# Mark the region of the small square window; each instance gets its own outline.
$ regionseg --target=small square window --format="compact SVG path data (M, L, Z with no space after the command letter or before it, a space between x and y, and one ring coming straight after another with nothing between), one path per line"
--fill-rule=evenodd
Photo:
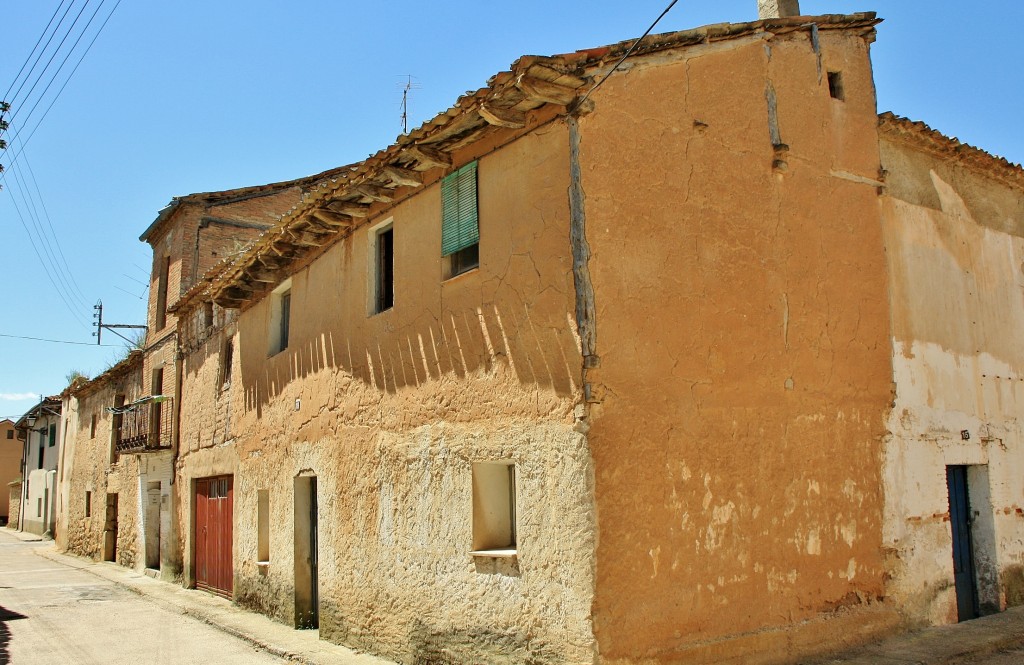
M842 72L828 72L827 76L830 96L841 101L845 99Z
M513 555L517 545L516 522L516 479L515 464L508 462L482 462L473 464L472 473L473 505L473 525L472 552L495 555Z

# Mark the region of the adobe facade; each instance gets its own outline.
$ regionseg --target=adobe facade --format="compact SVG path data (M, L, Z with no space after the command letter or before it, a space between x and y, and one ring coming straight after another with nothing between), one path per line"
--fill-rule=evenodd
M344 644L404 662L589 663L780 663L819 654L919 623L946 623L1024 603L1024 514L1020 476L1019 355L1014 344L1024 283L1024 176L1019 169L909 121L876 112L870 56L875 14L775 19L651 36L609 75L632 41L555 57L524 57L448 110L361 163L302 180L286 207L238 214L276 225L263 231L196 240L214 226L211 201L257 205L247 189L164 212L142 237L155 247L148 347L119 370L74 390L65 410L77 442L68 455L69 550L102 557L105 537L79 510L90 487L117 494L117 561L142 568L152 549L146 514L157 514L161 574ZM104 458L82 418L134 394L172 398L170 447ZM969 559L952 564L956 542Z
M9 419L0 420L0 523L8 524L11 520L9 484L20 480L21 476L22 448L22 441L18 439L14 422ZM17 512L17 505L14 510Z

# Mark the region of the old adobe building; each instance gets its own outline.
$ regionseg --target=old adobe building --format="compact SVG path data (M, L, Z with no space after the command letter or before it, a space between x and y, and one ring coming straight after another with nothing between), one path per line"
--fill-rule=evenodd
M662 663L775 662L821 652L918 622L948 622L1022 602L1024 552L1019 391L1022 361L1011 336L1024 314L1022 170L908 121L876 112L869 52L877 19L860 14L721 25L648 38L612 76L608 72L634 42L551 57L525 57L449 110L360 164L311 179L278 224L165 303L175 327L174 427L170 450L167 573L297 626L320 626L320 636L406 662ZM968 555L954 575L953 549ZM71 484L68 506L86 489Z

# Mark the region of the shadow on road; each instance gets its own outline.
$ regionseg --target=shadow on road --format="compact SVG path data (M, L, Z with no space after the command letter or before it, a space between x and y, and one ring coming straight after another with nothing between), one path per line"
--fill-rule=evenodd
M0 605L0 665L7 665L10 661L8 647L10 639L10 632L7 626L7 622L26 618L26 616L16 612L9 610Z

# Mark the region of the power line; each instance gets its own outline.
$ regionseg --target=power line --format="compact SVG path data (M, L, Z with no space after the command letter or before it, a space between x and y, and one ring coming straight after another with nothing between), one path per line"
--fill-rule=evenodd
M0 333L0 337L54 343L77 345L111 347L123 347L123 344L96 344L92 342L82 342L63 340L58 340L26 336L4 334Z
M42 266L47 277L54 288L58 296L63 302L76 321L83 327L87 327L83 319L80 318L55 282L40 253L24 219L24 216L21 211L13 194L11 194L11 200L14 206L20 221L28 236L33 249ZM0 179L7 183L9 188L9 183L5 174L0 174Z
M22 142L22 151L34 135L51 110L85 58L120 4L122 0L118 0L94 35L92 39L80 57L78 61L52 100L27 137ZM21 153L20 151L12 157L9 165L13 165L18 159ZM8 148L0 152L0 155L11 150L9 145Z
M48 262L49 268L57 279L63 292L71 299L78 299L71 285L75 280L70 274L70 270L62 270L58 262L51 242L43 227L39 218L39 214L31 197L24 177L19 170L13 170L13 175L17 188L25 207L25 211L35 227L35 236L43 250L43 256L39 258ZM83 309L89 306L82 300L78 305ZM14 191L12 190L11 195L14 199ZM27 153L25 157L27 165Z
M72 32L88 4L90 0L86 0L79 12L74 19L58 45L49 58L46 63L40 71L25 97L26 99L31 97L32 93L45 74L46 71ZM13 103L17 98L23 88L24 83L28 81L28 76L19 88L12 99L9 103ZM44 51L40 51L40 55L32 69L34 70L35 65L42 56L45 50L44 46ZM70 10L74 3L74 0L72 0L72 5L69 5L68 10ZM50 44L48 40L47 46Z
M578 102L574 104L574 108L580 108L590 95L602 85L619 67L622 63L637 47L647 36L660 21L674 6L679 0L672 0L670 3L661 13L641 36L630 47L615 64L605 77L589 90Z
M43 91L37 98L29 112L28 118L26 118L25 123L31 118L32 114L45 97L50 88L56 80L74 51L85 35L93 21L102 7L106 0L100 0L100 2L79 34L75 41L65 55L57 69L53 74ZM11 120L13 121L17 115L17 111L12 115ZM88 0L83 6L83 11L88 4ZM76 16L75 23L79 20ZM28 95L31 96L31 89Z
M51 24L63 5L65 0L61 0L60 4L57 7L36 43L25 60L15 78L5 93L3 97L6 100L11 91L25 69L25 67L49 30Z
M10 100L12 102L19 95L25 84L28 81L36 67L46 50L49 46L64 20L74 4L74 0L72 0L58 22L43 48L39 53L18 89ZM60 10L60 4L57 9ZM13 84L12 82L11 88L13 88ZM63 0L62 0L61 5L63 5ZM31 53L28 57L31 58ZM16 77L15 82L18 81ZM5 101L7 96L5 94Z

